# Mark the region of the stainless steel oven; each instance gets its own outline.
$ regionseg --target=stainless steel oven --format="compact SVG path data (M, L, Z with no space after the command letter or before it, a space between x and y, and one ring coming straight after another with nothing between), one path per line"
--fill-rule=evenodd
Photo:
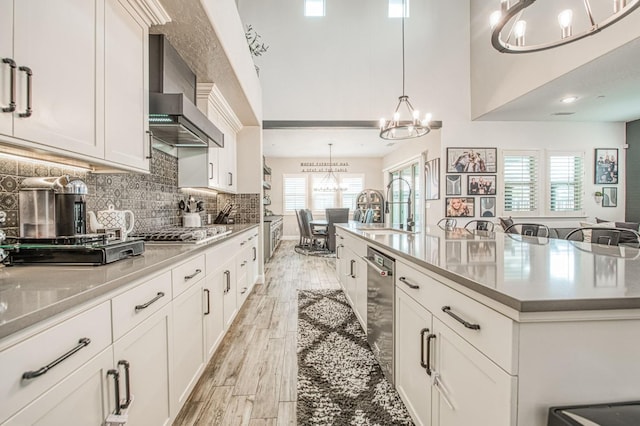
M268 261L277 247L283 235L283 218L280 216L270 216L267 221L265 217L264 226L264 243L263 247L264 251L264 262Z

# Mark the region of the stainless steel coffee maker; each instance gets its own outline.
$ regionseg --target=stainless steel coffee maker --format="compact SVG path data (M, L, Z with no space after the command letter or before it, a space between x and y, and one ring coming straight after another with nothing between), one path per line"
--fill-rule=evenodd
M86 196L88 192L86 183L79 178L65 175L58 177L37 177L27 178L22 182L19 193L20 237L37 238L47 238L77 235L86 233Z

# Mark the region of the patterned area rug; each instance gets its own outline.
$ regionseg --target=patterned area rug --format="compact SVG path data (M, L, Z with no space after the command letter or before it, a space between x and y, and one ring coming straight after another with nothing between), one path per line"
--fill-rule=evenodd
M386 380L367 343L366 336L341 290L325 290L305 291L299 290L298 295L298 335L297 351L298 355L297 420L300 425L413 425L411 418L393 386Z

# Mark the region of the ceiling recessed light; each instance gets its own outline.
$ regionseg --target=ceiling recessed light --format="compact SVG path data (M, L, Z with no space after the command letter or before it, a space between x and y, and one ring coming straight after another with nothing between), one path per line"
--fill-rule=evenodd
M561 102L567 104L569 104L574 102L579 98L576 96L568 96L566 97L561 99Z

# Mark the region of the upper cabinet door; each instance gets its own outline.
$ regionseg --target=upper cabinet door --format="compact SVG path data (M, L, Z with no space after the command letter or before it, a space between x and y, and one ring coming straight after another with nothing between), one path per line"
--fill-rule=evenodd
M13 60L13 47L12 43L13 23L13 0L0 0L0 134L10 135L13 133L12 122L12 112L3 110L9 107L11 100L11 93L10 89L11 81L11 67L9 63L2 62L2 59Z
M17 74L17 110L14 114L14 137L42 143L71 152L100 157L104 156L103 136L96 130L104 126L100 121L103 114L96 106L96 98L102 95L96 84L104 67L100 36L104 0L67 0L51 1L22 0L14 2L14 58L19 67L24 67ZM19 113L25 113L30 105L32 109L31 117L21 117ZM29 106L29 92L32 100ZM32 77L27 77L30 69Z
M150 148L149 140L146 133L148 126L148 27L117 0L107 0L105 10L105 159L117 163L148 171L149 165L148 155Z

